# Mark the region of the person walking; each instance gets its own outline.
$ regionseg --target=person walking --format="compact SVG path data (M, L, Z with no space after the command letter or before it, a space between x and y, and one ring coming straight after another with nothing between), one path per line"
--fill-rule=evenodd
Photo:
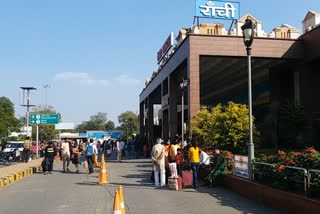
M191 164L192 169L193 173L193 186L194 188L198 188L199 187L198 180L198 172L200 165L200 153L199 148L196 143L197 142L193 141L188 153L189 161Z
M30 137L29 138L28 136L24 142L24 149L23 151L25 160L24 158L24 161L27 163L29 161L30 153L32 146L32 142L30 141Z
M68 172L70 172L69 168L70 162L70 150L71 150L69 142L63 141L62 140L61 152L63 163L63 173Z
M143 151L145 159L147 157L147 153L148 147L145 143L143 146Z
M121 146L122 156L125 157L126 144L124 140L121 141Z
M120 162L121 162L122 149L120 148L122 148L121 143L119 138L116 142L117 157L117 161Z
M75 143L72 149L72 154L71 158L72 162L75 166L76 170L76 173L79 173L80 156L80 152L77 144Z
M135 154L135 146L136 142L134 138L136 136L132 135L132 140L129 142L130 146L130 155L134 156Z
M54 142L50 141L48 146L46 147L45 152L45 164L46 172L45 170L44 174L52 174L54 158L56 155L56 151L53 145L53 143Z
M86 159L88 163L89 173L90 174L94 172L93 167L94 162L93 157L93 155L98 153L97 149L93 142L93 139L90 139L90 143L87 145L85 153L86 155Z
M153 146L151 154L152 159L153 163L154 172L155 186L158 187L164 187L165 185L166 178L165 175L165 151L164 147L161 143L161 139L159 138L157 138L156 143L157 144ZM159 180L159 173L160 175L160 183Z

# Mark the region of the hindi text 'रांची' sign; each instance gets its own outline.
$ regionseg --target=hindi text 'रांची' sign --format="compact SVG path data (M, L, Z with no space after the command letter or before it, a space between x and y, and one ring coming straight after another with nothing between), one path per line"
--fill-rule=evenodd
M31 114L30 117L30 125L54 125L59 123L59 114Z
M243 178L249 179L248 166L248 156L245 156L235 155L235 175Z
M240 4L239 2L225 1L196 0L196 15L197 17L206 18L227 19L240 19Z
M158 51L157 56L157 60L159 64L163 58L167 53L173 45L174 43L174 34L172 31L169 36L166 40L161 49Z

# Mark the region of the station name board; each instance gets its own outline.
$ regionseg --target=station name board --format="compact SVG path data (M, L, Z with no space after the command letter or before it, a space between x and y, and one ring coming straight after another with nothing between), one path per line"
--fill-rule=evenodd
M160 62L170 49L173 46L174 42L174 34L172 31L169 36L166 40L162 47L158 52L157 55L157 60L159 64Z
M207 0L196 0L196 15L197 17L206 18L227 19L240 19L240 3L238 2L227 1Z

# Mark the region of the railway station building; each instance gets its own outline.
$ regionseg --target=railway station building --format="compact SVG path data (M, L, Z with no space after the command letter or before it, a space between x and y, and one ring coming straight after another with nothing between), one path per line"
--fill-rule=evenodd
M248 82L246 49L243 43L241 27L249 17L257 25L252 50L253 113L256 118L256 125L261 134L261 141L265 144L274 144L276 140L277 126L280 108L284 102L289 101L303 107L305 111L312 119L312 125L319 130L320 124L320 30L320 14L310 10L302 22L303 30L284 24L274 28L272 32L266 33L263 29L262 22L249 13L236 21L234 29L227 31L222 24L202 24L180 29L179 34L175 39L175 44L163 57L158 70L153 72L152 77L146 80L146 84L139 97L140 105L140 135L143 143L152 145L157 137L161 137L166 140L182 134L182 111L184 115L184 125L186 130L190 120L195 117L202 106L214 106L220 103L225 104L229 101L246 104L248 100ZM319 132L315 131L309 135L311 141L319 138ZM188 80L188 85L186 89L182 90L179 84L184 80ZM182 109L182 92L184 96L184 109Z

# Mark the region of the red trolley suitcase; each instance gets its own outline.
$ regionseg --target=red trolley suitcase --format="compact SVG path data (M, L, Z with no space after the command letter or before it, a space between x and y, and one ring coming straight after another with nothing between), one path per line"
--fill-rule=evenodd
M182 171L182 176L183 188L186 187L191 186L192 188L193 184L193 172L191 171Z
M182 186L184 185L182 185L183 181L182 183L182 178L180 176L177 178L178 184L178 190L182 190Z

